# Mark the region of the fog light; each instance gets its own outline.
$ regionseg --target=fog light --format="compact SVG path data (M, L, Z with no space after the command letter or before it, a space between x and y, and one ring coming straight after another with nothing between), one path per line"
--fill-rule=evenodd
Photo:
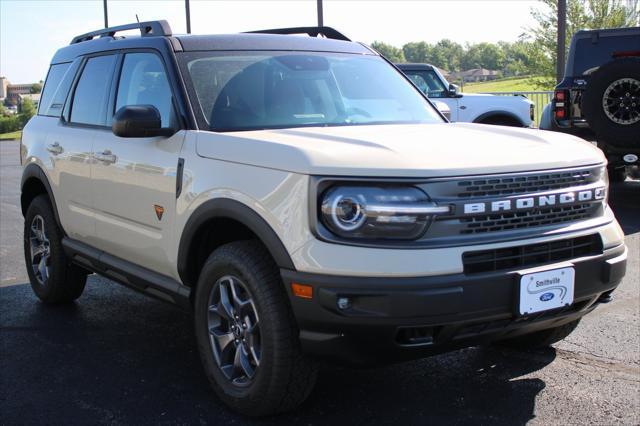
M337 306L339 310L345 310L350 308L351 306L351 302L349 298L345 297L341 297L337 299Z

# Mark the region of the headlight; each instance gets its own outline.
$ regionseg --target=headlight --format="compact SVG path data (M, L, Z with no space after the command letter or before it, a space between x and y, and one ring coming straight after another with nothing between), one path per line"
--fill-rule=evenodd
M335 234L343 238L412 240L420 237L426 230L432 218L436 214L449 213L449 206L438 206L429 200L428 196L417 187L393 187L338 186L328 190L322 197L321 206L322 223Z

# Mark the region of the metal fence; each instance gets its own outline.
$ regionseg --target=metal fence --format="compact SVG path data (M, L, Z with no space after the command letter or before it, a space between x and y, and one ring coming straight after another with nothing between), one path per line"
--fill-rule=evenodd
M486 94L505 96L509 96L520 95L524 96L531 100L535 105L535 120L536 127L539 123L542 115L542 111L545 106L552 100L554 91L534 91L532 92L487 92Z

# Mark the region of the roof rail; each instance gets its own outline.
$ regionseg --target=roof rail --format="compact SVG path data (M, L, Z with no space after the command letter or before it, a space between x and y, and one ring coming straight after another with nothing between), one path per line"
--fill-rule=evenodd
M151 21L135 23L112 27L110 27L76 36L72 40L70 44L74 44L94 39L96 37L113 37L118 32L135 29L139 29L142 37L149 36L172 36L172 31L170 25L166 20L159 20L157 21Z
M312 37L317 37L321 35L327 38L332 39L346 41L351 41L348 37L331 27L321 26L323 27L297 27L285 28L251 31L247 33L279 34L285 35L294 34L307 34Z

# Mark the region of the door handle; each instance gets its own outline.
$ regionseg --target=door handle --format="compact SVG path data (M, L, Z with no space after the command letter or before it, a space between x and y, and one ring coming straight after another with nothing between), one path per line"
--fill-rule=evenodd
M54 155L57 155L62 153L63 151L62 145L61 147L59 143L60 142L55 142L55 143L47 145L46 149L51 153Z
M110 150L106 150L101 153L97 153L96 152L95 157L97 160L107 164L111 164L116 162L117 161L117 157L116 156L112 154Z

